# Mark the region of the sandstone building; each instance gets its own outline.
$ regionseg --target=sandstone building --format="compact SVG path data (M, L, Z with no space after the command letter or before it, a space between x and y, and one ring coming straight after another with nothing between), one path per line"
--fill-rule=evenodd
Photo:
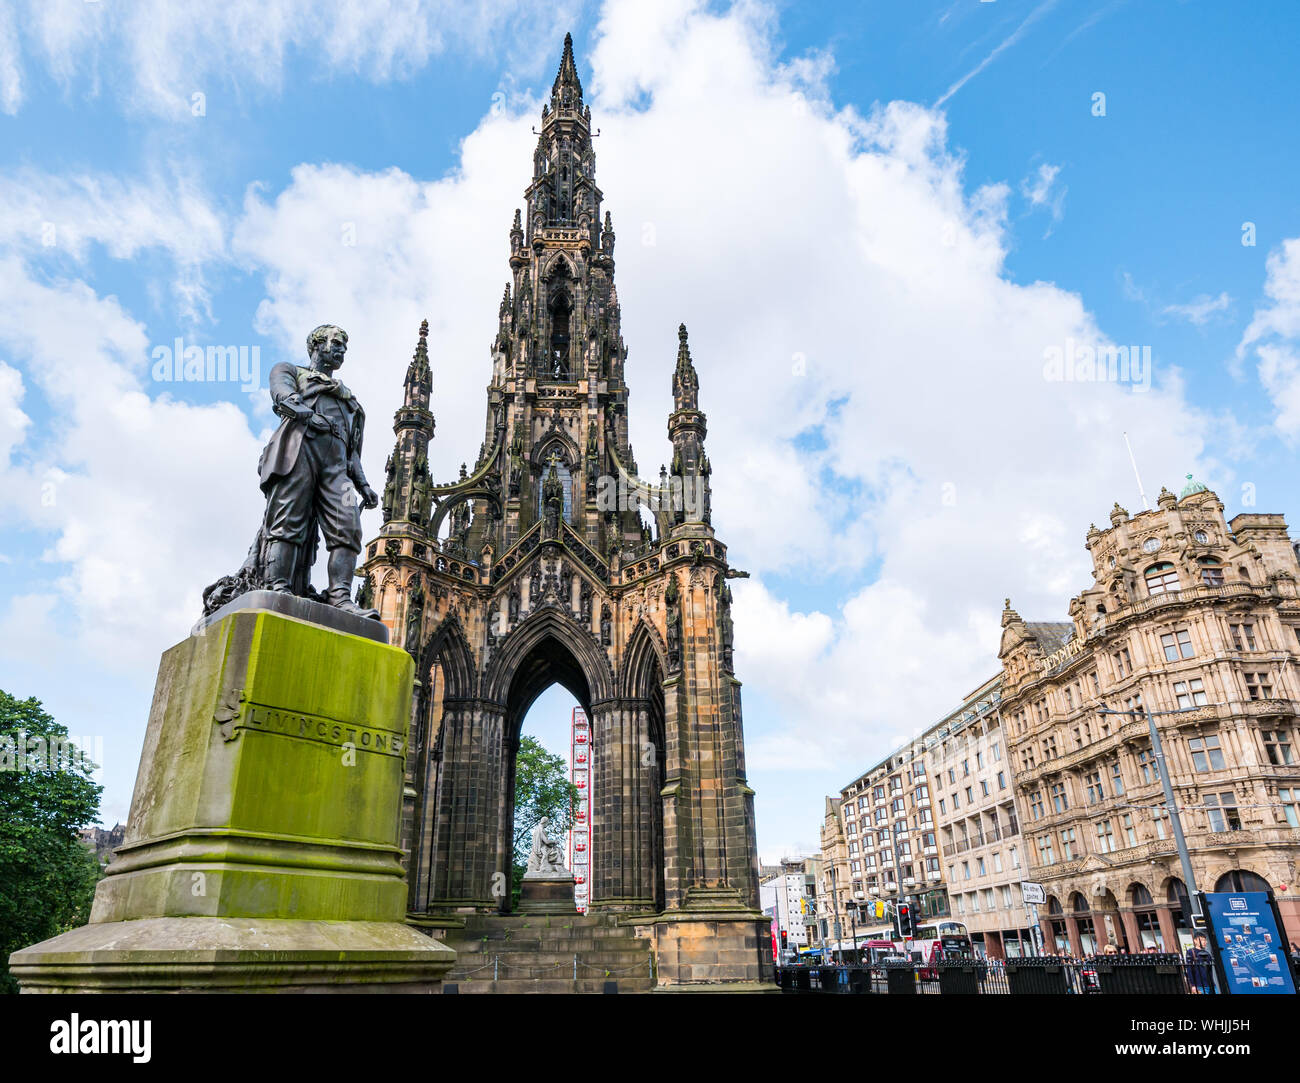
M1218 496L1190 480L1179 498L1162 489L1156 509L1132 515L1116 504L1107 529L1090 528L1086 543L1093 560L1093 582L1070 602L1068 622L1025 622L1008 602L1002 618L1002 711L1031 878L1043 882L1050 897L1042 919L1049 945L1079 955L1113 942L1135 951L1152 944L1174 951L1190 942L1190 909L1145 717L1101 714L1150 709L1156 716L1199 890L1275 890L1291 941L1300 941L1300 902L1294 897L1300 851L1300 759L1296 750L1300 687L1300 566L1281 515L1244 513L1227 522Z

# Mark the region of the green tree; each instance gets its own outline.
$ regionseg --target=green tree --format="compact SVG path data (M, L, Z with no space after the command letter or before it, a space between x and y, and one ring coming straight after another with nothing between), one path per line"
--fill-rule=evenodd
M520 742L516 760L514 829L513 889L516 902L531 848L532 832L542 817L549 818L548 830L558 837L570 828L578 795L577 789L567 777L568 771L565 759L550 752L532 737L524 736Z
M86 923L101 868L94 853L79 836L78 829L97 820L102 787L89 778L95 767L70 748L67 728L55 721L34 697L21 701L0 689L0 992L17 992L17 985L7 970L10 953Z

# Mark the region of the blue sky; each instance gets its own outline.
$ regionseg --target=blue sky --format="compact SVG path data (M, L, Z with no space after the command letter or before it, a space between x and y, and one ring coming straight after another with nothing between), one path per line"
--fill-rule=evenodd
M369 408L368 472L380 474L401 379L421 317L433 325L437 472L475 456L511 216L529 175L531 131L569 29L600 136L597 174L616 224L635 445L643 467L667 455L663 429L677 322L688 322L709 418L718 532L753 578L737 590L738 661L763 857L816 846L823 797L950 708L995 668L997 613L1008 594L1027 618L1058 619L1088 574L1082 536L1116 501L1140 508L1121 433L1129 431L1149 497L1194 471L1228 506L1294 514L1300 409L1300 205L1296 198L1294 4L994 2L819 4L490 4L470 11L424 3L384 20L360 6L269 0L200 11L80 0L65 5L13 2L0 18L0 688L40 698L74 733L103 737L106 820L125 816L159 652L185 635L203 585L239 562L258 513L252 469L269 421L264 395L227 384L158 384L149 373L153 348L174 341L260 347L263 373L327 318L353 333L348 375ZM1043 351L1071 340L1150 347L1154 376L1150 390L1044 381ZM527 727L563 752L570 698L554 689L535 706Z

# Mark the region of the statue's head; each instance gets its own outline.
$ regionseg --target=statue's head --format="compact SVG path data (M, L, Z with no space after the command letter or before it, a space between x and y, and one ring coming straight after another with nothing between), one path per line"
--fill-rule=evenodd
M348 335L343 329L335 325L326 324L316 327L307 337L308 356L313 366L331 372L342 366L347 347Z

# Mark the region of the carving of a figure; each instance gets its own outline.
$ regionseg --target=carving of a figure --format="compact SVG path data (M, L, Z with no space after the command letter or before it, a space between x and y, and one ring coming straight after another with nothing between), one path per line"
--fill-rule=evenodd
M664 596L666 611L666 640L669 668L675 670L680 663L681 641L681 630L680 597L676 576L669 576Z
M612 644L612 625L611 612L608 604L603 604L602 607L600 623L601 633L601 642L603 646L608 647Z
M529 599L530 611L536 607L540 601L542 590L542 574L541 563L540 560L534 563L530 575L530 580Z
M560 595L567 609L572 603L572 582L573 572L566 562L561 562L559 575L560 581Z
M584 582L581 587L580 594L580 612L582 621L589 627L592 619L592 594L590 586Z
M550 818L542 817L534 828L532 835L532 844L525 877L543 877L567 874L560 845L548 830Z
M556 459L553 458L543 484L543 503L547 534L553 537L558 534L563 508L563 485L556 470Z
M508 607L509 619L512 624L518 621L520 610L520 592L518 578L512 582L508 598Z
M731 611L732 598L730 588L723 582L719 592L718 616L724 664L730 670L733 656L733 641L734 629Z
M414 656L418 655L420 634L423 620L425 597L420 579L417 575L412 580L409 589L409 597L407 609L404 645L407 651Z

